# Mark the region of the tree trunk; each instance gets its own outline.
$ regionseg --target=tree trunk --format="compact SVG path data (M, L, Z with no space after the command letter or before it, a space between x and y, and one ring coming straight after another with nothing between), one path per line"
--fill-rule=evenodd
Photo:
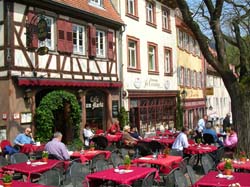
M233 127L236 129L238 137L238 144L237 149L238 147L238 151L244 151L249 154L250 152L250 100L248 94L247 96L244 92L240 94L238 93L240 95L232 94L231 97L232 106L233 122Z

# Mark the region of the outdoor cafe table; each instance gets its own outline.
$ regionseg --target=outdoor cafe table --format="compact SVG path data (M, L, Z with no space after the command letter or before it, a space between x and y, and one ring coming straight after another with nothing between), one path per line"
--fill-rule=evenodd
M12 183L12 187L50 187L46 185L46 186L41 184L26 182L13 180ZM3 185L3 183L0 179L0 185Z
M90 174L86 176L86 178L89 182L91 187L95 187L100 185L105 181L112 181L116 183L117 184L126 184L130 185L137 180L145 178L147 175L148 174L155 171L156 173L156 179L159 178L158 172L156 168L141 167L137 167L131 166L130 170L128 170L128 172L123 173L115 172L114 168L108 169Z
M4 171L8 170L22 173L26 175L27 175L27 181L30 181L31 174L34 173L39 173L44 172L54 167L57 163L62 162L59 160L54 160L48 159L48 162L43 162L39 160L33 161L32 160L31 164L27 164L26 162L22 162L20 163L7 165L2 167L2 168Z
M20 152L25 153L25 154L28 153L40 151L43 151L45 147L45 145L41 145L29 144L23 144L25 145L21 147Z
M250 170L250 162L249 160L245 162L244 162L233 160L232 163L233 168L235 169L239 169ZM224 170L224 166L225 162L220 162L217 167L217 169L222 171Z
M153 155L148 155L150 156L141 157L133 160L133 163L142 164L140 163L152 164L160 166L160 172L165 173L169 173L171 169L177 167L180 162L182 161L182 157L180 156L174 156L168 155L166 158L165 155L158 155L158 158L153 158Z
M111 153L110 151L100 150L94 150L92 151L88 150L84 150L84 152L83 153L79 152L74 152L69 156L76 158L80 158L82 163L86 162L87 161L92 160L94 156L96 156L98 154L103 153L105 154L105 158L108 159L110 157Z
M241 186L242 187L248 187L250 186L249 173L241 173L235 172L231 175L233 175L233 178L229 180L230 179L225 178L221 178L215 177L220 173L218 172L212 171L208 173L208 174L204 176L193 185L193 187L213 187L211 186L218 187L227 187L231 184L235 183L239 183Z
M175 137L173 136L168 137L164 137L152 136L154 137L144 138L145 139L139 141L142 141L147 142L156 141L160 143L169 146L167 145L172 145L175 140Z
M217 150L217 147L216 146L210 145L200 144L200 146L196 144L190 144L188 148L184 149L184 152L187 154L204 154L212 152Z

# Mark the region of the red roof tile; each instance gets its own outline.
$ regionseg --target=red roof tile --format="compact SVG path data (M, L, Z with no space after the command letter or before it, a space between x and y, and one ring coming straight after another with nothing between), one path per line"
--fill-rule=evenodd
M119 15L111 3L110 0L103 0L103 5L104 9L93 6L88 3L88 0L53 0L56 2L64 4L71 7L76 8L80 10L83 10L90 13L97 15L101 17L108 18L106 19L112 20L116 22L123 23L123 22Z

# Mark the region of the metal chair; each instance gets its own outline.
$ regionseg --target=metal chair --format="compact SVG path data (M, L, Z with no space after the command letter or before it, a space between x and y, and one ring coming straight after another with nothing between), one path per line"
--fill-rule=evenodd
M210 144L208 145L213 144L215 143L214 138L211 134L203 134L203 139L205 144Z
M90 171L93 172L94 172L96 168L95 169L96 165L96 161L102 159L106 160L105 159L106 154L104 153L100 153L96 155L95 155L91 161L90 164Z
M209 154L204 154L203 156L202 154L201 160L204 173L206 174L210 171L215 169L215 163L211 157L212 156L207 155Z
M170 173L165 176L163 176L164 185L167 187L175 187L175 179L174 172L177 170L179 170L179 168L175 168L171 170Z
M185 157L185 159L184 157L180 163L179 162L179 167L181 171L185 174L187 172L187 168L186 167L188 163L189 157Z
M100 159L96 161L95 166L95 171L101 171L109 168L109 162L108 161L103 159Z
M183 153L180 151L174 150L176 149L171 149L169 154L173 156L183 156Z
M5 166L9 164L6 158L2 156L0 156L0 167Z
M40 184L51 186L59 186L61 185L61 181L60 172L58 170L52 169L50 170L49 170L41 174L39 179L38 182Z
M61 160L57 155L53 154L50 153L48 156L49 159L57 160Z
M111 155L110 160L111 158L111 162L114 168L118 167L118 166L123 164L124 161L123 160L120 155L116 152L112 152Z
M175 170L174 172L175 182L178 187L188 187L188 183L186 178L182 171L179 170Z
M197 164L199 161L199 156L196 154L193 155L189 158L188 165L192 166L193 168L196 164L197 166Z
M135 181L136 182L132 185L135 187L150 187L154 186L155 180L154 180L156 172L154 172L156 171L152 172L148 174L147 175L143 180L139 180Z
M10 160L11 164L14 164L23 162L27 162L29 160L27 155L23 153L13 153L15 154L11 155Z
M91 141L92 142L94 142L96 146L97 149L101 150L105 150L107 148L108 144L108 139L106 137L102 136L96 136L92 138Z
M194 171L192 167L193 166L188 165L186 166L187 170L187 171L191 184L194 185L197 179L196 178L195 172Z

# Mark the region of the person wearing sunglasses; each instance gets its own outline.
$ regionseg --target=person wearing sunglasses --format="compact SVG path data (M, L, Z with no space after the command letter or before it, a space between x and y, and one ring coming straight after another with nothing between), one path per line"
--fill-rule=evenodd
M35 142L33 138L32 132L30 128L26 128L24 132L25 133L18 134L14 140L14 145L17 146L23 146L25 144L34 144Z

